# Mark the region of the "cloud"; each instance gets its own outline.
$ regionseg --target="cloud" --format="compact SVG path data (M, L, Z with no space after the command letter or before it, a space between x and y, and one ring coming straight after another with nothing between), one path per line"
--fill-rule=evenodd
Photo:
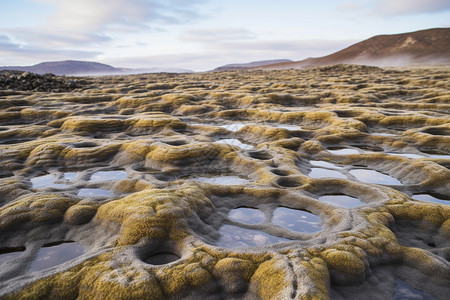
M346 12L365 12L369 14L381 16L390 16L413 15L427 13L438 13L450 10L450 2L447 0L371 0L362 2L348 1L343 3L338 6L338 10Z
M0 35L0 55L5 62L9 65L15 65L34 64L46 60L66 60L75 57L78 59L93 59L98 56L101 52L91 51L69 50L65 50L41 48L32 48L13 42L7 35Z
M47 18L46 22L37 27L9 28L4 28L3 31L20 40L25 44L31 47L73 47L99 45L112 40L113 35L119 33L131 33L136 34L142 32L161 31L157 26L172 24L180 24L189 23L201 17L195 8L206 0L194 0L190 1L176 0L135 0L131 1L113 0L30 0L35 2L48 5L52 8L52 12Z
M447 0L382 0L377 6L378 10L389 15L409 15L425 13L433 13L442 12L450 9L450 2Z
M326 55L344 48L354 43L355 41L343 40L306 40L286 41L282 40L274 41L263 41L252 40L248 41L204 43L204 49L195 53L185 53L158 55L135 57L121 57L105 59L103 62L114 66L135 68L154 67L171 67L186 68L198 71L210 70L222 65L233 63L245 63L253 61L284 58L296 60L301 60L313 56L319 56Z
M250 31L246 29L240 28L217 28L215 29L193 29L185 31L180 35L180 40L184 41L206 43L215 43L221 41L246 40L255 38L254 34Z

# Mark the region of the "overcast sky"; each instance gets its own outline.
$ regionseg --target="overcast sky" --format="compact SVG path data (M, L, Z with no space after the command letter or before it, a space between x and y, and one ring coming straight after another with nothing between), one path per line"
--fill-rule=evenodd
M269 0L0 0L0 65L30 65L45 61L65 60L69 59L96 61L119 67L143 68L148 67L177 67L199 71L208 70L224 64L283 58L295 60L326 55L378 34L393 34L438 27L450 27L450 0L444 0Z

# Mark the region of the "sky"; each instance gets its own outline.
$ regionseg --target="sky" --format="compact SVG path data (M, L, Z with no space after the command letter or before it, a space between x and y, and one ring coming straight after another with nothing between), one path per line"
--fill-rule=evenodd
M138 68L163 67L183 68L198 71L205 71L228 63L243 63L262 60L279 59L301 60L306 58L327 55L375 35L401 33L437 27L450 27L450 0L280 0L37 0L0 0L0 66L31 65L45 61L74 60L86 60L110 64L116 67Z

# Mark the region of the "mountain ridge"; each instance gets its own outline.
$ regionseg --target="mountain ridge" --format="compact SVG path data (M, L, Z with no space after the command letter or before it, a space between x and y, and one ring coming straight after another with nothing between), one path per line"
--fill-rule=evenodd
M450 64L450 28L433 28L429 29L405 33L386 35L388 34L377 35L325 56L314 58L310 58L290 63L282 63L264 66L252 69L275 69L298 68L309 66L322 66L336 64L356 64L371 65L383 67L390 66L401 66L417 64Z
M66 60L62 61L43 62L30 66L6 66L0 67L0 70L9 70L26 71L38 74L42 74L51 73L57 75L79 75L77 76L86 75L127 75L143 73L158 73L162 72L173 73L188 73L193 72L186 69L168 68L142 68L138 69L126 68L117 68L110 65L96 62L72 60Z

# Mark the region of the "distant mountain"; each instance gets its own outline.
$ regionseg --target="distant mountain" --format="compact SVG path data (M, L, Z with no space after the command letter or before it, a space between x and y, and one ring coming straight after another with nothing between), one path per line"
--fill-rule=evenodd
M180 73L193 72L189 70L170 68L158 68L136 69L118 68L105 64L95 62L68 60L64 61L45 62L30 66L10 66L0 67L0 70L11 70L26 71L39 74L52 73L56 75L80 75L78 76L87 75L124 75L146 73L157 73L161 72L176 73Z
M0 67L0 70L6 70L4 69L12 70L27 71L39 74L52 73L56 75L79 75L110 74L121 73L121 70L110 65L94 62L67 60L68 61L45 62L30 66L21 67L13 66Z
M299 68L307 66L320 66L344 63L345 64L359 64L379 66L401 66L417 64L450 64L450 28L437 28L407 33L390 35L378 35L353 45L349 47L324 57L310 58L300 61L284 63L279 63L261 67L264 69L278 69Z
M293 62L292 60L286 59L278 59L276 60L270 60L258 61L247 63L233 64L229 64L215 68L213 71L217 71L234 70L238 69L255 68L264 66L269 65L281 63L286 63Z

